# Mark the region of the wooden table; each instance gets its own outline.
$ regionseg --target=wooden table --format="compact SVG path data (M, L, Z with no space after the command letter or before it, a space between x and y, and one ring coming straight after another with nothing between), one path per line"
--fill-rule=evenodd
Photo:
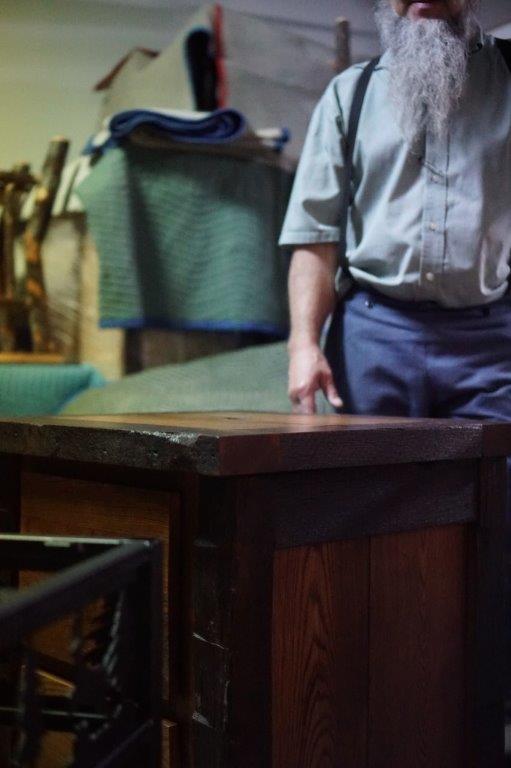
M165 762L173 768L498 768L503 762L502 529L506 483L506 455L511 452L511 426L453 421L226 413L33 419L0 422L1 472L0 504L3 530L59 534L161 537L166 546L165 620L168 630L164 671ZM61 636L42 639L52 653L66 653Z

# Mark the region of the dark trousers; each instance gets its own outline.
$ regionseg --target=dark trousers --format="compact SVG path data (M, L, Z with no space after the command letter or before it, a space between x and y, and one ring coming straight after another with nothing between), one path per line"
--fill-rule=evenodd
M443 309L434 305L397 302L360 290L347 297L333 319L334 327L327 343L327 352L340 393L344 400L346 412L360 414L474 419L511 420L511 295L487 307L458 310Z

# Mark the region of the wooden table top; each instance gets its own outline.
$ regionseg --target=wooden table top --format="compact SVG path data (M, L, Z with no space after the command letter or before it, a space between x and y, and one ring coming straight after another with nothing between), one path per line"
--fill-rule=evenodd
M362 465L378 465L424 461L462 459L511 454L511 424L493 424L471 421L339 415L311 416L275 413L233 412L161 413L91 416L20 418L0 421L0 451L4 453L158 470L189 471L211 475L238 475Z

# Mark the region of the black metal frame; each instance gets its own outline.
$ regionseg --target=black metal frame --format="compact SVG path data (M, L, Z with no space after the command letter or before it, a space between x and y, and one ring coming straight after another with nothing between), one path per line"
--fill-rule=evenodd
M155 768L160 764L162 589L162 547L159 541L86 539L13 535L0 535L0 564L9 585L0 593L0 724L7 727L13 742L11 765L21 768L35 765L45 730L74 733L74 745L68 768L112 768L116 766L141 766ZM42 654L33 645L32 634L65 617L71 617L70 664ZM69 684L70 694L53 696L38 691L38 675L41 670L57 674ZM41 583L20 590L16 589L20 571L48 571L52 573Z

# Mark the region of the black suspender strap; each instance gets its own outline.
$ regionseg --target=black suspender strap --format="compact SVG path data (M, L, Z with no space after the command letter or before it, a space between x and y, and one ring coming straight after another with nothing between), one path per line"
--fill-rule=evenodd
M349 265L346 252L347 246L347 231L349 211L351 203L351 190L353 178L354 151L359 122L368 85L371 77L380 60L379 57L370 61L364 68L356 86L352 103L347 134L344 144L344 156L345 162L344 183L341 193L339 225L340 229L338 253L338 260L342 273L349 276ZM336 93L337 99L340 105L338 94Z
M511 40L507 40L503 39L495 38L495 42L501 53L506 63L508 68L511 73Z
M341 191L339 229L338 264L343 276L350 277L349 263L346 252L347 246L347 231L349 211L352 200L351 190L353 178L353 167L355 143L362 109L369 81L380 59L379 57L370 61L363 70L361 75L356 85L350 113L347 135L345 139L342 131L342 113L339 95L335 88L335 93L339 108L339 114L337 122L341 135L344 153L344 183ZM342 311L342 302L338 301L335 308L325 340L325 354L330 363L337 359L341 343L339 315Z

